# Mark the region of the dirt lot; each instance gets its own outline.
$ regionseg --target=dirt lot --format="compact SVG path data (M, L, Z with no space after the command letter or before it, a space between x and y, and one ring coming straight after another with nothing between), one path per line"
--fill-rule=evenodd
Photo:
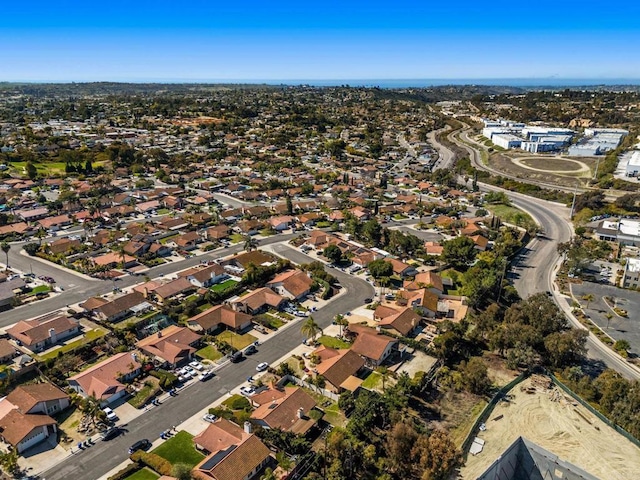
M499 403L486 423L487 430L477 435L485 441L484 450L476 456L469 455L460 477L464 479L475 479L519 436L523 436L551 452L566 461L570 462L603 480L628 480L637 479L640 471L640 449L602 422L560 390L554 387L550 389L541 387L542 382L536 382L537 377L532 377L510 391L513 396L512 401ZM524 388L536 386L535 393L527 393Z
M551 171L539 172L519 165L513 161L510 154L495 153L490 156L489 164L494 168L508 174L522 178L537 179L544 182L567 186L575 186L576 182L576 175L582 176L586 174L580 170L566 172L562 174L555 174L550 172L557 169L567 170L571 169L566 160L560 160L555 167L553 156L541 156L539 162L528 161L531 167L537 167L544 161L548 162L544 170L551 170ZM591 169L593 168L588 160L584 161L580 160ZM513 155L514 158L519 159L525 158Z

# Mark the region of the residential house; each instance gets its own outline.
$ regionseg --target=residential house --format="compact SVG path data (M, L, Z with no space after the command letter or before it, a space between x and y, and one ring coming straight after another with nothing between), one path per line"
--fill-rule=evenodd
M173 252L172 248L167 245L160 244L155 242L150 244L149 248L148 253L155 255L157 257L163 257L170 256Z
M427 255L435 256L439 256L442 254L443 250L443 246L437 242L429 241L428 241L424 243L424 245L425 251Z
M190 283L197 287L201 287L208 288L230 277L229 276L222 266L216 263L212 263L207 265L201 265L178 273L178 277L183 277L188 279Z
M179 248L187 251L195 249L197 246L202 240L200 236L197 232L187 232L187 233L180 235L173 239L173 243Z
M200 463L195 466L191 473L196 480L252 480L271 460L270 451L252 431L251 424L246 421L244 429L228 420L224 419L218 419L198 435L192 438L197 449L208 454Z
M310 293L313 281L305 272L296 269L283 272L279 274L265 285L270 288L280 295L287 298L297 300L301 300Z
M57 429L57 422L50 415L61 411L68 407L70 403L69 396L60 389L49 383L24 385L18 387L5 397L0 400L0 438L17 450L17 454L21 454L31 447L45 440L52 435L56 435Z
M399 260L391 258L389 258L384 260L392 264L393 269L393 273L402 277L408 277L413 276L417 274L417 270L412 266L405 263Z
M343 350L339 350L328 348L323 346L316 349L313 353L319 356L322 361L317 365L316 370L325 380L326 384L325 388L335 393L339 393L344 389L349 389L350 385L354 383L351 379L355 378L360 371L365 365L365 360L355 352L349 349Z
M421 316L410 307L405 307L398 310L393 310L386 308L382 308L378 307L374 313L374 317L381 329L387 329L398 335L406 336L410 336L420 324L421 320Z
M51 316L31 320L20 321L12 327L7 330L7 334L26 348L33 352L38 352L50 348L63 341L80 333L80 327L77 322L65 316L59 315L51 317Z
M135 257L139 257L145 255L149 251L150 247L150 243L141 241L128 241L124 246L124 252Z
M255 219L251 219L249 220L242 220L236 223L233 229L239 233L245 235L251 235L249 236L257 235L261 230L265 228L265 222Z
M123 352L114 355L83 371L68 378L69 387L85 397L93 396L103 404L112 404L127 394L125 383L129 382L139 376L142 372L142 365L136 353L130 352Z
M219 225L217 226L208 228L205 232L205 236L207 240L212 241L217 241L228 238L230 230L228 226L224 225Z
M371 328L357 325L349 326L349 331L357 333L357 337L350 348L364 359L368 367L373 368L382 365L385 360L394 352L398 350L398 341L390 336L380 334Z
M269 288L264 287L255 290L250 293L232 300L232 305L235 310L253 315L260 313L270 307L279 310L286 301L286 299Z
M251 315L234 310L227 305L216 305L187 320L187 325L193 330L209 334L225 326L237 332L247 329L251 326L253 317Z
M0 337L0 364L5 364L20 354L20 351L11 343L6 339Z
M47 230L54 231L58 230L64 226L71 225L72 221L71 216L64 214L60 215L48 217L42 219L38 222L41 227Z
M54 255L64 254L69 252L81 246L81 242L76 239L70 239L65 237L65 238L56 239L49 244L48 247L49 252Z
M91 258L91 260L95 265L100 266L106 266L110 268L122 267L126 269L136 265L137 263L136 258L126 254L122 255L123 254L111 252Z
M405 280L402 287L406 290L417 290L425 288L436 294L441 295L444 291L443 279L440 275L431 271L418 273L413 280Z
M273 386L249 398L255 409L251 415L251 419L263 428L277 429L299 435L304 435L317 423L309 415L310 411L316 406L316 401L300 387L283 387L277 388Z
M148 303L143 294L135 291L128 294L123 295L105 303L101 303L103 299L91 299L79 305L84 309L91 312L101 320L107 322L117 322L131 315L143 312L151 309L152 305Z
M169 282L155 289L153 293L158 302L163 304L176 297L183 295L196 289L196 286L190 282L186 277L180 277L177 279Z
M273 217L269 219L269 223L275 231L280 232L291 228L292 223L294 218L288 215L281 216Z
M254 251L245 252L237 255L223 262L222 265L226 268L229 266L234 269L238 269L239 273L243 272L251 263L256 266L270 265L275 262L275 258L272 256L260 250L252 250Z
M485 237L481 235L474 235L470 237L474 242L474 248L482 252L486 250L488 250L487 249L489 245L489 240Z
M411 291L402 290L396 294L396 303L400 306L407 306L412 308L421 315L427 317L434 317L437 315L439 295L425 288L417 290Z
M21 293L25 290L26 285L25 281L21 278L14 278L0 283L0 310L5 309L13 305L17 298L17 294Z
M191 359L196 350L195 346L200 342L201 336L194 332L189 328L172 325L152 335L137 342L136 347L146 354L150 356L163 365L174 367L187 362Z

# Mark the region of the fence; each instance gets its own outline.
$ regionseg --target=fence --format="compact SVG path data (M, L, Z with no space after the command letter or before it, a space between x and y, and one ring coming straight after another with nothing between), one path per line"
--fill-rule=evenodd
M278 383L279 385L283 385L288 382L294 383L297 385L302 386L311 390L319 393L322 395L335 401L339 401L339 395L325 389L316 386L308 382L306 382L294 376L290 375L285 375Z
M553 382L556 385L587 409L591 413L622 435L637 446L640 447L640 440L636 439L635 437L620 427L605 416L571 390L569 387L564 384L551 373L547 372L547 374Z
M469 433L463 443L461 449L464 457L466 457L468 451L472 444L481 423L483 423L488 419L496 405L511 389L530 376L530 372L527 371L522 373L508 384L500 388L480 414L474 423Z

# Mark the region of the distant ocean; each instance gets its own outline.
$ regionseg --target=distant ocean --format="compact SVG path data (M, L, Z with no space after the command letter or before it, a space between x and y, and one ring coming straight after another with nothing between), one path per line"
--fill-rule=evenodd
M525 87L561 87L565 86L570 87L608 85L640 85L640 79L618 78L597 78L593 79L585 78L570 79L566 78L492 78L474 79L468 78L466 79L332 79L318 80L308 79L227 81L223 83L260 83L272 85L299 85L322 86L339 86L348 85L352 87L374 87L394 89L399 88L421 88L439 86L454 85L458 86L465 85L500 86Z

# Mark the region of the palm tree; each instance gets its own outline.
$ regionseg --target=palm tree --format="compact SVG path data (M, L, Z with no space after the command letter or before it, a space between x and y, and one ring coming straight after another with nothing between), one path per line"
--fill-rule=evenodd
M257 248L257 241L250 236L251 235L246 235L245 237L244 250L248 252L249 252Z
M90 419L91 423L95 426L97 422L103 419L105 414L100 407L100 404L96 397L92 395L90 395L81 400L80 407L83 413Z
M590 302L591 302L595 299L594 295L590 293L591 294L586 294L582 296L582 298L586 303L586 309L590 308L589 307Z
M300 331L304 335L308 338L311 338L312 343L315 343L315 338L319 333L322 334L322 330L318 324L315 321L312 316L309 316L306 321L302 325Z
M9 243L7 242L4 242L0 243L0 249L5 253L6 257L6 268L8 271L9 265L9 251L11 247Z
M340 335L342 338L343 332L343 327L347 326L350 324L349 323L345 316L341 314L339 314L334 317L334 322L335 324L340 326Z
M35 235L35 237L39 239L39 244L41 247L42 243L42 239L46 237L47 235L47 231L42 227L40 227L37 231Z
M609 328L610 321L613 317L613 315L609 312L605 314L605 316L607 320L607 331Z

